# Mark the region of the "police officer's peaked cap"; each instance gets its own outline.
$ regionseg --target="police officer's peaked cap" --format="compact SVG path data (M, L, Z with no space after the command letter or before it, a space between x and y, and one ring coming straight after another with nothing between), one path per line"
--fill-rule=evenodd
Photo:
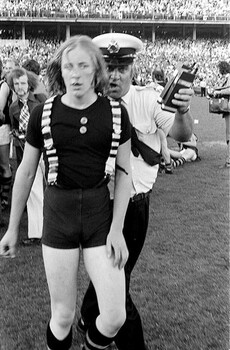
M93 42L100 48L105 59L108 65L124 65L131 64L136 56L137 52L141 51L143 45L141 40L131 35L120 33L106 33L93 38Z

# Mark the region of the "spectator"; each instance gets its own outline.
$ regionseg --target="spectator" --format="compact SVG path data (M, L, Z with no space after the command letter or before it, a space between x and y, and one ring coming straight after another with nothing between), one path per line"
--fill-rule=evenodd
M32 59L29 59L23 63L22 67L26 69L28 71L30 71L37 75L38 79L38 85L34 91L32 92L35 94L41 94L47 95L47 92L44 84L40 75L41 71L40 65L36 60Z
M223 82L221 87L216 87L214 91L214 96L218 96L228 98L226 99L230 100L230 65L229 63L225 61L221 61L218 65L219 71L221 75L223 78ZM227 147L227 153L226 158L225 167L229 168L230 166L230 143L229 145L230 139L230 112L223 113L223 115L225 122L226 141Z
M6 61L3 74L4 78L1 82L0 87L0 118L1 122L0 131L0 168L1 204L2 210L5 210L9 205L9 194L11 186L12 178L12 173L10 165L10 161L9 157L10 151L10 125L11 123L9 113L9 107L12 102L12 92L9 87L6 81L7 76L11 70L18 66L18 62L12 58L8 58Z
M0 203L0 228L3 224L2 217L2 207ZM0 81L1 81L3 66L1 59L0 60ZM3 120L4 122L4 118L5 118L3 114L0 114L0 125L1 127ZM1 197L2 189L2 185L0 183L0 199Z
M161 86L164 87L167 81L165 77L165 75L163 69L159 67L155 67L155 68L152 73L152 81L155 82Z
M137 56L134 67L134 77L136 82L140 85L145 85L152 81L153 62L157 62L157 66L164 70L165 78L170 79L179 61L191 63L196 62L199 67L197 78L194 83L194 87L200 89L199 81L198 77L202 76L206 77L207 88L212 89L221 78L219 73L216 67L219 61L224 60L229 62L229 41L221 39L198 39L194 41L187 39L172 38L167 40L161 39L157 39L154 43L143 40L143 50ZM46 69L47 64L56 49L61 43L54 38L50 39L43 37L39 38L30 38L29 42L29 46L17 47L17 58L22 66L27 56L27 59L34 59L39 63L41 67ZM14 46L6 45L1 48L3 63L10 56L15 55Z
M22 161L26 136L27 125L30 115L35 107L46 100L46 96L43 94L34 94L33 91L38 85L38 77L34 74L22 68L17 68L12 70L7 79L9 87L14 91L18 99L11 104L9 111L12 123L12 133L14 137L14 145L16 150L17 162L18 167ZM43 218L43 184L44 166L41 158L37 170L27 203L28 225L28 238L22 241L23 245L32 245L40 243L42 234ZM26 116L26 120L22 119Z
M204 77L201 77L200 80L201 97L206 97L206 90L207 86L206 85L206 81Z
M229 6L227 6L225 0L212 0L208 1L188 0L185 2L182 0L172 1L174 0L162 1L158 0L156 1L148 0L141 2L134 0L125 1L121 0L110 2L110 7L106 0L85 1L61 0L56 1L50 0L47 1L43 0L22 0L18 2L5 1L0 4L0 15L10 17L18 15L25 17L63 17L63 15L66 17L106 17L110 16L120 20L130 18L145 18L150 19L155 18L168 19L202 19L206 20L208 16L209 19L216 20L217 16L227 17L230 13Z

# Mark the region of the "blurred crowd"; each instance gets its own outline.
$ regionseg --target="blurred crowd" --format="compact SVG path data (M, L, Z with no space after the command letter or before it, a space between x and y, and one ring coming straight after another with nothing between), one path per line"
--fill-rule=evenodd
M157 40L153 43L145 42L144 49L138 56L135 67L136 67L136 77L138 84L143 85L148 84L152 78L152 71L156 68L163 71L165 76L169 79L174 71L178 64L183 63L190 65L196 63L198 67L197 77L194 83L194 87L199 87L201 81L205 81L207 89L211 89L218 84L218 80L221 78L217 67L219 62L223 60L228 61L230 60L230 46L229 41L220 39L212 40L208 40L202 39L194 41L190 40L170 39L166 40Z
M33 59L37 61L40 65L42 71L46 70L47 63L53 55L56 49L61 43L55 39L38 38L29 40L29 45L25 46L8 44L1 47L1 55L0 57L4 64L8 57L12 57L18 61L21 66L25 60L26 61L29 59Z
M51 16L64 17L110 17L122 19L123 18L134 18L138 16L149 18L162 18L177 19L181 18L188 19L193 19L198 18L215 20L219 18L223 18L227 19L230 15L230 4L229 0L169 0L141 0L113 0L109 1L105 0L55 0L8 0L0 2L0 16L5 16L9 17L14 16L53 17Z
M189 65L196 63L198 66L198 72L197 77L194 83L194 87L199 87L201 81L205 82L207 90L212 88L217 85L220 78L217 66L221 60L230 61L230 46L229 42L221 39L211 40L200 39L195 41L182 39L167 39L169 40L158 39L154 43L146 41L144 43L144 48L142 52L138 54L135 65L135 82L139 85L144 85L152 82L152 72L157 69L163 71L165 76L169 79L179 63L185 63ZM52 40L44 38L35 39L29 40L29 45L24 47L6 45L1 48L1 55L0 57L3 62L9 57L13 57L18 60L21 65L25 60L33 58L40 64L42 73L44 76L47 63L60 43L55 39Z

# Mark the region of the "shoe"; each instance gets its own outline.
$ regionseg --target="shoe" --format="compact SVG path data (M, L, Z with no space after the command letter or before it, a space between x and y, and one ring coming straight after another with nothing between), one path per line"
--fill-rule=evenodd
M190 148L185 148L180 152L183 157L187 163L188 162L195 161L197 158L197 153L194 149Z
M168 174L173 174L173 164L171 160L171 163L166 163L165 166L165 173Z
M77 328L78 332L84 335L87 331L88 327L88 326L84 324L84 322L82 318L79 318L78 322L77 323Z
M160 164L158 171L159 174L164 174L165 173L165 169L164 164L162 167Z
M26 246L39 245L41 241L41 239L39 238L30 238L26 239L21 242L22 244L22 245Z
M190 160L192 161L196 161L194 160L198 161L202 160L201 159L198 153L198 148L194 146L189 146L185 145L183 148L183 150L187 150L191 149L191 150L195 151L196 155L196 156L193 157L195 158Z
M163 157L161 160L161 164L160 162L158 172L161 173L165 173L165 163Z

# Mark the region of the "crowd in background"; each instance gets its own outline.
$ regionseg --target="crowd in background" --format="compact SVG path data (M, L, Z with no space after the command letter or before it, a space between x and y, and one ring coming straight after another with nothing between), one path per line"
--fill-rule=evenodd
M137 57L135 67L135 82L141 86L152 82L152 71L156 68L164 71L164 74L169 80L179 62L191 65L195 62L198 66L198 72L197 77L194 83L194 87L199 87L201 81L205 82L207 89L211 89L218 84L220 76L217 67L219 61L229 61L230 53L230 47L229 42L221 39L217 40L207 40L203 39L194 41L182 39L170 39L166 40L160 39L153 42L144 41L144 49ZM24 47L6 45L1 48L1 58L3 62L9 57L13 57L18 60L21 64L28 59L32 58L39 62L44 75L47 63L60 43L56 39L52 40L43 38L39 39L34 39L29 41L29 45Z
M163 70L166 77L170 78L175 69L179 63L185 63L188 65L195 63L198 65L198 71L197 78L194 83L194 87L199 87L201 80L206 82L206 86L211 89L218 84L220 77L217 66L220 61L224 60L229 61L230 57L230 46L228 42L220 39L218 40L204 40L204 39L193 41L189 40L171 39L166 40L158 40L153 43L146 42L144 46L144 50L139 54L136 63L136 73L137 81L142 85L149 83L152 77L151 74L155 65L159 68Z
M51 16L64 17L103 17L109 16L115 18L134 18L138 16L149 18L171 18L177 19L181 18L193 19L197 18L208 19L228 18L230 15L230 5L229 0L179 0L141 0L113 0L109 1L105 0L56 0L9 0L0 2L0 16L5 16L9 17L14 16L53 17Z
M23 45L24 46L18 45L14 45L8 44L1 47L1 55L0 57L4 63L4 60L8 57L13 57L19 61L19 63L22 63L28 59L33 59L37 61L40 65L42 69L46 68L47 64L53 55L56 49L60 45L60 41L54 38L50 39L44 38L37 38L35 39L29 39L29 46Z

